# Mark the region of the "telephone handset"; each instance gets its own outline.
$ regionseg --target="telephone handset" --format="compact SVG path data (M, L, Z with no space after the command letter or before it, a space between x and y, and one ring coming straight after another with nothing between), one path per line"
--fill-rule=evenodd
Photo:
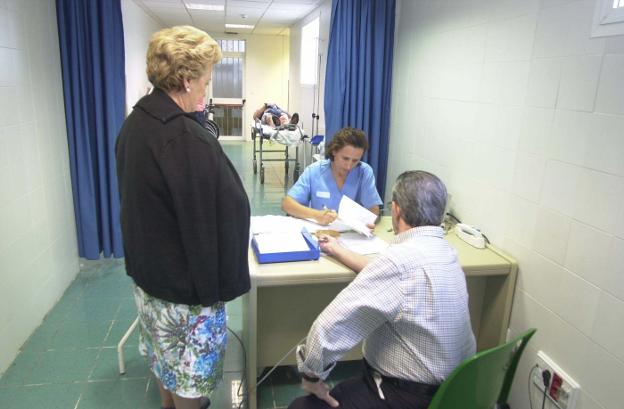
M485 241L484 237L481 232L477 229L471 226L462 223L458 223L455 227L455 231L458 237L467 243L477 248L481 249L485 248Z

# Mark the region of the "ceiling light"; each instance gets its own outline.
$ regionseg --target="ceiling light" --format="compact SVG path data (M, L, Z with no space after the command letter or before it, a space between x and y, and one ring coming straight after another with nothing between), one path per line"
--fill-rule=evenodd
M254 25L238 24L225 24L225 27L228 28L232 28L249 29L253 29L254 27Z
M215 11L224 11L224 5L205 4L193 3L186 3L187 8L190 9L198 10Z

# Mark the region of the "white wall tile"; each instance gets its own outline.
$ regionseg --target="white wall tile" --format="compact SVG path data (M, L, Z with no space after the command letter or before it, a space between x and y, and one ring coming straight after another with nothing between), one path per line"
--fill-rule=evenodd
M624 77L622 74L624 71L624 55L612 54L607 54L604 57L596 102L596 112L624 114Z
M541 107L554 108L556 104L562 67L561 58L542 58L538 59L533 59L531 63L530 73L526 100L526 104L530 106Z
M586 169L582 169L579 176L578 190L574 208L574 217L586 223L612 233L615 233L615 227L613 221L616 215L622 211L622 204L624 201L624 178Z
M553 315L552 319L548 323L550 336L548 340L548 345L545 349L546 354L558 364L565 372L569 374L583 386L583 380L579 377L584 371L587 365L590 347L592 343L590 339L586 336L577 328L561 318L557 315Z
M542 206L555 210L569 216L573 216L579 192L579 182L582 169L576 166L557 161L549 160L546 164L540 202Z
M557 108L586 111L590 112L593 111L596 92L599 78L602 59L602 55L585 55L581 56L573 56L564 58L562 62L563 66L557 102Z
M524 108L522 122L520 127L519 142L519 150L525 152L546 156L551 144L551 135L555 111L552 109L530 108Z
M599 132L597 116L586 112L582 112L561 110L557 110L554 118L551 135L551 141L548 152L550 157L564 162L580 165L584 164L587 149L593 139L594 135Z
M519 196L512 196L509 201L509 207L507 227L507 232L506 236L514 239L519 244L530 249L532 242L536 225L538 207L536 203L525 199Z
M624 137L622 137L624 126L624 116L610 115L596 115L596 129L592 134L591 143L587 144L587 149L584 164L588 167L592 168L596 170L614 174L620 176L624 176Z
M590 343L589 352L587 358L587 364L582 373L583 379L582 384L584 389L597 401L605 408L609 409L613 409L621 407L621 382L618 381L624 372L624 363L616 358L597 344Z
M593 16L596 0L587 0L585 1L577 1L568 5L569 13L569 26L567 40L565 46L566 54L603 54L605 47L605 37L591 37L592 25L592 19L587 16Z
M624 301L618 299L603 291L601 295L596 313L592 336L595 341L609 352L617 357L624 362L624 351L621 347L624 336L624 307Z
M595 317L597 311L601 293L601 289L573 273L563 269L560 283L556 286L557 296L554 297L555 303L554 310L557 314L586 335L591 336ZM578 308L578 300L579 294L583 294L583 308Z
M519 196L534 203L539 203L545 171L546 160L540 156L519 151L516 158L516 165L512 187L512 191Z
M567 268L584 279L602 288L606 287L605 286L610 269L612 245L613 237L605 232L596 229L584 224L574 221L571 225L570 237L564 264Z
M565 55L565 50L562 44L566 44L569 26L569 11L565 8L558 8L554 7L540 10L538 14L533 52L533 57L538 58L560 56Z
M624 301L624 239L618 238L614 238L610 245L608 258L609 262L605 274L604 283L601 287L613 295L620 300Z
M537 221L533 241L533 249L544 256L557 263L562 264L564 260L570 231L570 218L560 213L540 208L537 215Z

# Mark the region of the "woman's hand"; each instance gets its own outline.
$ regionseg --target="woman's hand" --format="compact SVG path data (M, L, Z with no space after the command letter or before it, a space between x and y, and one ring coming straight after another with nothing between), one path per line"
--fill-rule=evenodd
M318 223L322 225L326 225L330 224L334 221L335 221L338 215L336 211L327 209L323 210L319 210L317 216L314 218L317 222Z

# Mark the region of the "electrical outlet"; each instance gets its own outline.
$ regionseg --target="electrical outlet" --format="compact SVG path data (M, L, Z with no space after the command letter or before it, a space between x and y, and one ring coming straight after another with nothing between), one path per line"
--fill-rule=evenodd
M574 409L576 404L580 388L579 384L571 377L566 373L551 359L542 351L538 351L536 363L538 368L534 370L532 380L535 385L540 391L540 396L543 396L544 390L544 384L542 374L543 370L549 370L551 374L549 384L546 388L546 396L555 408L564 409Z

